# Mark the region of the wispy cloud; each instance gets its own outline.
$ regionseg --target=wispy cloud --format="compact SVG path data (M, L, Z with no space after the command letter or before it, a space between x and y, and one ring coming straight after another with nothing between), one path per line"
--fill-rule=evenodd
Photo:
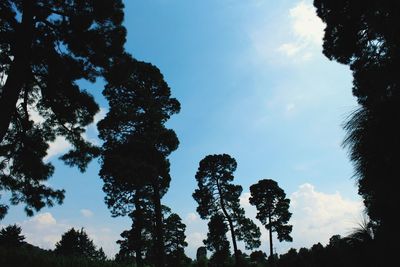
M249 37L251 42L252 58L255 62L267 62L274 65L286 63L282 58L283 57L290 59L289 63L298 62L304 62L312 59L314 55L321 52L321 48L325 26L317 15L311 1L301 1L290 8L282 11L285 16L281 17L272 17L269 13L267 21L257 21L249 31Z
M94 214L91 210L87 209L81 209L80 212L83 217L88 218L92 217Z
M321 47L324 33L324 24L318 17L316 14L315 8L309 3L302 1L289 10L289 19L291 23L291 40L282 44L278 47L278 51L289 57L294 57L301 60L309 60L313 56L313 52Z
M200 219L198 215L196 213L192 212L190 213L186 216L186 221L190 223L193 222L194 222Z
M55 140L53 142L49 143L49 148L48 148L46 157L43 159L46 161L50 160L53 157L61 154L65 152L72 147L70 143L63 137L61 136L57 136Z

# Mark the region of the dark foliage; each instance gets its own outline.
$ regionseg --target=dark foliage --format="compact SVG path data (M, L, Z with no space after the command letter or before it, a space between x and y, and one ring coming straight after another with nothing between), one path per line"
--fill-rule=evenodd
M15 223L14 225L10 225L0 230L0 246L5 247L12 248L16 248L21 246L24 242L23 242L25 238L21 233L22 229L18 226Z
M233 172L236 170L237 164L235 159L226 154L219 155L209 155L200 161L198 170L196 176L198 187L193 194L193 197L198 203L197 211L200 215L202 219L207 219L222 214L224 219L228 224L232 239L232 243L235 255L235 264L238 266L240 260L237 247L236 240L244 240L247 249L252 249L260 246L260 241L259 239L261 234L259 228L249 219L245 217L244 209L240 205L239 198L242 192L242 186L230 183L234 180Z
M190 265L191 259L186 256L184 250L188 245L186 241L185 242L186 237L185 233L186 227L179 215L172 213L168 217L164 219L165 239L166 264L166 266L173 267L184 267Z
M349 148L351 161L353 161L360 194L363 198L369 217L377 224L377 239L381 241L381 247L384 254L390 247L395 250L395 245L392 239L392 231L395 227L396 193L396 188L393 184L399 175L397 166L400 159L400 128L397 124L400 120L400 77L398 73L400 65L400 39L398 34L400 27L400 4L397 0L377 1L358 1L340 0L336 1L320 0L314 0L318 15L327 25L324 38L324 53L328 58L350 66L353 76L353 93L360 105L359 109L352 114L345 125L347 136L344 144Z
M342 238L338 235L336 235L331 237L329 244L325 247L319 243L312 246L310 249L302 248L297 252L296 249L291 249L286 253L280 256L276 263L278 267L336 267L345 267L349 266L360 267L366 267L387 266L383 264L383 259L377 259L372 252L374 248L374 243L366 243L362 242L356 243L351 242L350 237Z
M104 261L92 260L85 258L73 256L66 256L58 255L51 251L47 251L34 246L27 244L25 244L17 249L13 248L6 248L0 247L0 266L5 267L136 267L132 265L116 263L115 261L107 260Z
M226 236L228 229L224 216L218 213L211 217L208 226L209 231L207 234L207 239L203 241L207 248L209 250L213 252L209 262L209 266L221 267L226 266L230 258L230 247L229 242Z
M292 225L289 225L288 222L292 214L289 211L290 200L286 196L283 190L278 185L276 181L269 179L263 179L250 187L251 196L249 202L257 208L257 213L256 218L260 220L267 230L269 230L270 248L270 256L273 256L272 232L276 232L279 241L292 241L290 234L292 230Z
M72 228L63 234L60 241L56 243L56 247L54 251L57 255L62 255L68 257L73 257L84 258L90 260L101 261L105 261L106 257L102 249L103 248L97 249L92 240L91 240L83 229L77 231L73 228Z
M168 189L171 178L169 172L170 163L167 158L178 146L179 142L175 132L164 125L171 116L179 112L180 104L175 98L171 98L170 89L158 68L148 63L140 62L127 55L123 55L114 62L105 75L107 82L106 88L103 93L109 102L110 109L105 118L98 123L99 136L104 142L102 149L100 175L104 182L103 190L107 194L105 199L114 216L131 214L134 222L137 235L136 260L139 266L143 265L141 261L142 245L140 233L144 223L142 219L145 212L145 205L151 204L153 212L154 232L155 258L157 266L164 266L164 226L162 220L162 210L161 199Z
M55 190L43 184L53 173L55 167L43 161L50 143L58 136L64 136L74 147L66 154L61 157L67 165L76 165L82 172L91 159L98 155L98 149L82 137L85 127L93 121L93 117L99 109L92 96L77 84L80 79L95 82L96 78L103 75L104 69L113 61L115 56L122 53L125 40L125 30L122 25L123 17L123 5L121 0L102 0L98 1L80 0L63 1L49 0L1 0L0 5L0 185L0 190L11 192L11 204L25 203L26 214L31 215L45 206L51 206L64 200L64 190ZM4 216L8 205L0 205L0 218Z

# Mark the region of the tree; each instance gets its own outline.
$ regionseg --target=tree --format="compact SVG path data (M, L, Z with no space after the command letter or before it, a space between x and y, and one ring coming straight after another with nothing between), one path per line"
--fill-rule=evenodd
M196 252L196 262L195 266L198 267L206 267L207 265L207 248L204 246L202 246L198 248Z
M267 254L260 250L256 250L258 251L253 251L250 255L250 261L253 263L257 264L257 266L266 266L267 264Z
M290 234L292 230L292 226L287 224L292 214L289 211L290 200L286 198L286 195L274 180L268 179L263 179L252 185L250 188L251 197L249 199L250 204L255 206L258 212L256 216L269 232L270 248L270 257L273 257L273 248L272 233L276 232L279 241L292 241Z
M0 148L0 190L11 192L10 204L26 203L25 212L30 215L47 205L61 204L64 196L64 190L54 190L43 183L53 174L54 168L52 164L43 161L50 143L58 136L64 137L74 146L70 151L61 157L67 165L77 165L81 171L85 169L89 161L98 154L98 149L82 137L86 126L93 121L93 117L99 109L92 96L79 85L78 81L83 80L95 83L96 77L102 76L105 68L113 61L115 56L122 53L125 40L125 29L122 25L123 17L123 5L121 0L103 0L99 1L79 0L64 1L48 0L2 0L0 4ZM7 210L7 205L0 205L0 219Z
M353 74L353 95L358 98L359 108L350 117L344 126L347 133L344 145L348 147L350 158L355 167L355 176L358 182L358 191L363 198L368 215L378 226L376 236L384 253L388 252L387 245L396 250L396 242L388 242L392 237L392 230L396 228L396 215L393 211L397 209L396 193L396 187L392 185L398 176L398 168L400 144L399 139L400 133L398 123L400 119L400 112L398 108L400 104L400 79L397 74L400 64L400 56L398 52L400 41L398 36L400 7L396 0L380 1L369 1L365 2L344 0L333 1L321 0L315 0L314 4L317 9L317 14L326 24L323 47L324 54L330 59L349 66Z
M226 154L210 155L200 161L198 170L196 176L198 187L193 194L193 197L198 203L197 211L202 219L206 219L221 214L228 224L232 239L235 256L235 263L238 267L239 261L239 255L237 247L237 240L244 240L247 249L252 249L260 246L259 238L261 234L259 228L249 219L245 217L244 210L240 205L239 198L242 192L241 186L230 183L234 179L233 172L236 170L237 164L235 159Z
M15 224L14 225L10 225L0 230L0 246L5 247L11 248L15 248L21 246L24 242L25 237L21 234L21 227L20 227Z
M105 76L107 81L106 88L103 93L109 102L110 108L105 118L98 123L99 136L104 142L102 149L100 175L104 182L103 190L107 193L106 202L115 215L126 215L135 211L135 219L139 224L143 209L144 201L152 204L154 209L154 240L157 266L164 266L164 225L162 219L162 211L161 198L167 192L171 178L169 172L170 163L167 158L178 146L179 142L175 132L164 125L171 116L179 112L180 104L175 98L171 98L171 91L158 68L148 63L138 61L127 55L123 55L113 63Z
M223 215L218 213L212 216L208 224L209 231L207 234L207 239L202 242L207 246L207 249L214 252L210 259L210 265L217 267L221 267L226 266L228 260L230 256L230 247L229 242L225 234L228 232L228 226L227 226Z
M187 266L192 261L185 254L184 250L188 245L186 241L185 242L186 237L185 233L186 227L179 215L175 213L171 213L168 217L164 219L165 231L165 244L166 258L167 266L174 267L183 267Z
M96 247L83 228L77 231L73 228L72 228L63 234L60 241L56 243L55 253L61 255L71 257L69 256L81 257L86 258L92 260L103 261L107 259L102 248L98 249Z

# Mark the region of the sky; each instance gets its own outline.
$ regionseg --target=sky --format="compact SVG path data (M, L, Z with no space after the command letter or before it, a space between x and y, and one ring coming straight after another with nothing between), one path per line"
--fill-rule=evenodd
M241 201L247 216L254 219L262 230L261 250L269 252L267 231L255 218L256 210L248 202L250 186L263 178L275 179L291 200L290 210L293 214L290 222L293 226L293 242L274 243L278 254L283 253L290 248L310 247L318 241L325 245L333 234L347 235L360 222L363 208L346 150L341 146L345 133L342 128L344 120L358 106L351 93L352 77L348 67L328 60L322 53L323 24L316 15L311 1L285 0L276 1L250 0L153 0L149 1L125 0L125 23L128 32L126 50L139 60L150 62L160 69L171 89L172 95L180 101L182 108L166 125L178 134L181 146L170 156L172 181L168 192L162 201L181 217L186 225L187 246L186 253L193 259L207 232L207 221L201 220L196 212L196 203L191 196L197 186L194 178L200 160L210 154L228 153L238 162L234 183L244 186ZM32 217L26 217L21 206L13 206L4 220L0 222L2 226L16 223L20 225L28 242L52 250L63 233L71 227L84 228L97 246L101 246L110 258L118 252L116 241L122 231L130 228L130 220L124 217L112 218L104 202L98 162L93 160L85 174L64 165L57 159L70 145L60 137L50 147L46 160L52 162L56 168L54 176L47 182L50 186L67 190L64 205L43 209ZM96 115L95 123L107 113L107 103L101 95L102 80L94 84L82 83L98 100L102 110ZM96 127L94 123L87 128L86 138L98 144Z

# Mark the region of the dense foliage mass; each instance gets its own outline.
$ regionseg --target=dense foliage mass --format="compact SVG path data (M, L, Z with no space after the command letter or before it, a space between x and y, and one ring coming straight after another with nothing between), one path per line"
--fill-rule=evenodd
M1 0L0 5L0 186L1 195L6 191L11 193L10 204L24 203L26 214L31 215L45 206L50 206L63 201L65 191L53 189L43 183L55 172L52 164L44 161L50 143L58 136L63 137L72 145L72 149L61 157L68 165L76 165L83 171L90 160L98 154L98 150L83 137L85 127L91 123L99 108L93 97L80 85L79 80L94 82L123 50L125 39L125 29L122 25L123 17L123 5L121 0L84 1L80 0L63 1L51 0ZM8 204L1 204L0 209L0 220L8 210Z
M133 221L133 229L136 240L134 246L136 262L139 267L143 265L142 259L145 245L142 236L145 230L145 219L149 219L148 228L154 221L154 227L149 229L154 242L155 264L162 267L165 263L164 234L161 199L168 190L171 178L169 172L170 165L168 157L178 146L179 142L174 130L165 128L165 124L170 117L180 111L180 104L176 99L171 97L171 91L158 68L148 63L138 61L127 55L123 55L112 65L105 76L107 80L106 88L103 93L109 103L110 108L105 118L98 123L99 135L104 142L102 147L100 176L104 182L103 190L106 194L106 203L115 216L129 214Z
M289 211L290 200L286 196L285 192L278 185L276 181L269 179L264 179L249 187L251 195L249 199L250 204L255 206L258 212L256 216L269 232L270 251L270 255L273 255L273 240L272 233L276 232L279 241L292 241L290 234L292 230L292 225L289 225L288 223L292 214Z
M396 187L392 185L398 179L398 163L400 159L400 129L399 125L400 117L400 77L398 73L400 65L400 40L399 36L400 24L400 6L397 0L380 1L376 0L369 1L331 0L315 0L314 4L317 9L317 14L326 24L324 40L324 53L328 58L349 66L353 74L353 93L359 104L359 108L350 117L345 126L347 137L344 144L349 148L351 161L353 161L360 194L363 198L367 213L376 227L376 240L381 243L382 253L387 254L389 248L395 249L395 245L392 241L392 232L395 227L396 216L393 211L397 209L396 198Z

